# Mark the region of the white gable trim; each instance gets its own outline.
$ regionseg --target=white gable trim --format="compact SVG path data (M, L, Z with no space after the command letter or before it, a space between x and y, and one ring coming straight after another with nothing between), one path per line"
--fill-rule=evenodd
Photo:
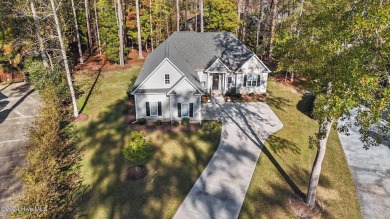
M218 58L203 72L207 72L214 73L216 72L209 71L209 69L213 64L217 62L217 61L225 67L228 71L228 73L233 72Z
M263 73L270 73L273 71L269 70L269 68L257 57L258 56L254 54L254 56L262 65L262 66L268 71Z
M203 91L199 90L194 84L190 82L190 80L184 76L167 92L167 95L172 95L171 92L184 80L185 80L191 85L198 91L201 93L198 95L202 95L204 94Z
M242 70L242 68L248 61L254 57L255 57L256 60L260 62L259 63L268 71L266 72L262 72L265 73L271 73L271 72L268 68L257 56L258 55L253 54L250 58L246 60L246 62L241 65L240 68L235 71L235 73L239 73L240 70Z
M134 95L137 90L153 75L154 75L157 69L159 69L164 62L168 61L180 74L184 76L184 73L179 70L168 58L164 58L158 66L140 83L140 85L130 94Z

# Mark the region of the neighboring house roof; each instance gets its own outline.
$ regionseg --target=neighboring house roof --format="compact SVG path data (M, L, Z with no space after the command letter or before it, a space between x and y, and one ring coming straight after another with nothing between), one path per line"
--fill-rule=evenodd
M251 51L246 48L232 33L214 32L201 33L197 32L182 31L173 33L170 37L157 47L147 58L137 79L134 84L133 93L153 93L158 91L165 92L165 89L138 89L142 84L166 58L199 90L202 90L196 70L201 70L208 69L208 71L236 71L250 58L254 55Z

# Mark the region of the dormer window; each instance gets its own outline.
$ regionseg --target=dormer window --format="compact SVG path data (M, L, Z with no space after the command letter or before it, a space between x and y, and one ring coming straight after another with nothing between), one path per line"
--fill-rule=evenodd
M165 84L170 84L170 75L169 74L165 74Z

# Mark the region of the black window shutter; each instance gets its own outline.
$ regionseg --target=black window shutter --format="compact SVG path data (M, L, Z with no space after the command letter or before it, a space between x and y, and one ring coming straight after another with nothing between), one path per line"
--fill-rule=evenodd
M179 103L177 104L178 110L178 117L181 117L181 103Z
M257 79L257 86L260 86L260 75L256 75L258 76Z
M244 87L248 86L247 85L247 75L245 75L244 78Z
M193 103L189 103L189 109L190 107L189 112L189 116L192 117L193 117Z
M150 109L149 102L146 102L146 116L150 116Z
M162 116L162 110L161 105L161 101L158 101L158 116Z

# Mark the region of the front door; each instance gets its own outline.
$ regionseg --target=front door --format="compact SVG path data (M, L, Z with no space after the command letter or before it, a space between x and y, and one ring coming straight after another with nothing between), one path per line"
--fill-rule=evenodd
M213 78L213 82L212 89L214 90L218 90L219 86L219 76L218 75L214 75Z

